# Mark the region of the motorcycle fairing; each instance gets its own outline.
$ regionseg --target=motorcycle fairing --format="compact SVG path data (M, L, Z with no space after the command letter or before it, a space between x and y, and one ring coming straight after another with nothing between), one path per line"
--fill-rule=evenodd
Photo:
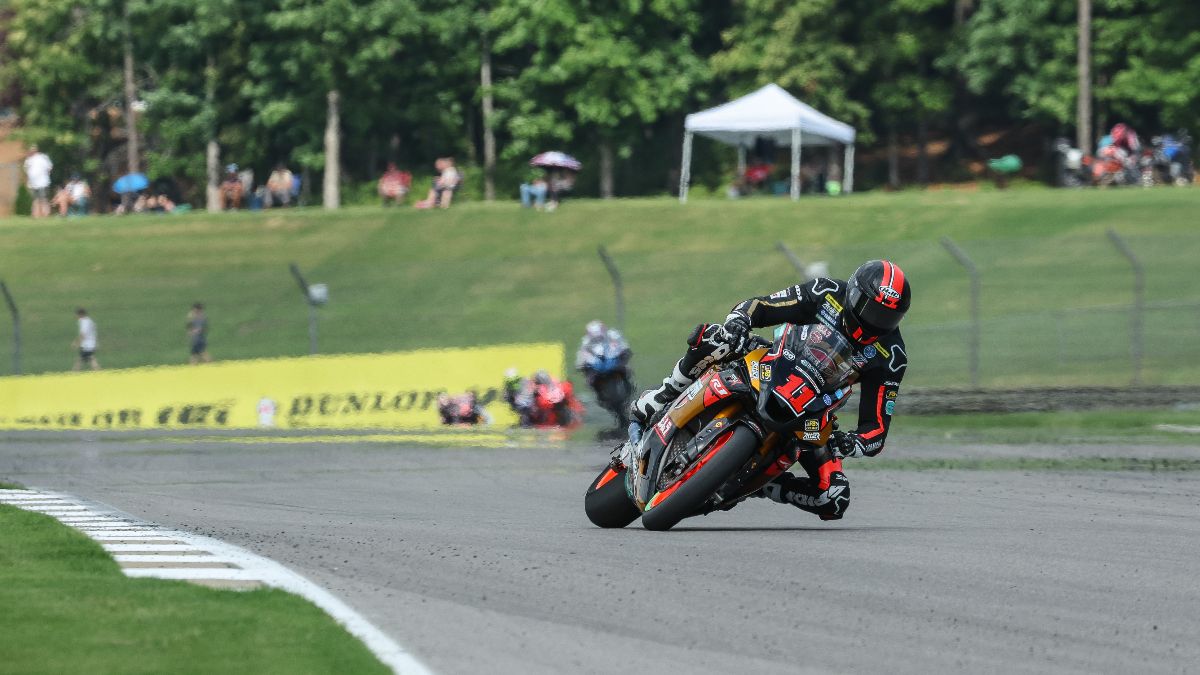
M637 502L639 507L648 510L668 496L700 468L721 448L731 435L736 422L728 418L741 410L741 405L735 405L722 411L698 433L686 443L679 455L682 464L689 468L667 488L652 495L648 495L655 490L658 477L645 476L644 486L648 499ZM658 466L662 459L661 453L650 466Z

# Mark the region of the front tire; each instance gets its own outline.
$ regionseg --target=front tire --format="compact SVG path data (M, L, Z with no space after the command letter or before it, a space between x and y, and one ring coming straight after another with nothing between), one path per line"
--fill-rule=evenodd
M697 462L702 463L691 476L667 489L674 491L642 514L642 524L647 530L664 531L673 527L685 518L698 512L717 489L748 462L759 446L759 440L756 434L747 427L739 425L714 441Z
M623 528L638 518L640 511L629 497L625 487L626 467L615 468L608 465L595 479L585 495L585 512L592 523L602 528Z

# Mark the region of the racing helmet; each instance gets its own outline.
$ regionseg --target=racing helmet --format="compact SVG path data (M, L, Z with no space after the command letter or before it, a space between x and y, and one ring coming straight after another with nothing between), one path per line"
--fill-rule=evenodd
M847 336L860 345L869 345L898 327L911 303L911 290L904 273L898 265L886 260L871 260L859 267L847 282L846 302L842 315L843 322Z
M602 339L605 335L607 330L605 325L602 321L596 320L592 320L586 326L585 331L586 337L592 340L597 340Z
M1130 131L1128 126L1124 123L1117 123L1112 128L1110 134L1112 137L1114 143L1119 144L1124 143Z
M542 385L548 385L554 382L548 371L541 369L535 372L534 379L535 384Z

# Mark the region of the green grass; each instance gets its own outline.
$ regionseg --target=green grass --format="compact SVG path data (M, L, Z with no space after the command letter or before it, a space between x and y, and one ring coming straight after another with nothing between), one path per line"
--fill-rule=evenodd
M13 482L0 480L0 489L5 489L20 490L25 489L23 485Z
M1175 472L1200 470L1200 459L1156 458L1082 457L1064 458L1016 458L935 458L913 459L881 459L854 463L852 469L856 471L923 471L946 470L1010 471L1148 471Z
M276 589L239 592L204 588L184 582L125 578L112 558L86 536L47 517L0 504L0 653L0 672L23 673L383 673L388 671L364 646L313 605L299 597Z
M1195 427L1200 426L1200 410L1091 410L1082 411L916 416L907 415L897 418L891 434L915 441L1016 444L1047 443L1091 444L1102 443L1165 444L1200 445L1200 434L1183 433L1160 430L1155 427L1166 424Z
M1147 265L1146 382L1191 385L1200 373L1200 316L1200 290L1194 270L1200 239L1196 224L1200 190L1156 190L872 193L837 199L698 200L683 207L671 199L570 201L553 214L520 210L514 203L467 203L444 212L358 207L330 214L317 210L182 216L0 221L0 249L6 252L0 272L22 307L26 372L64 370L73 362L74 307L88 306L100 327L100 361L106 368L187 362L183 317L193 300L207 302L211 322L210 349L220 359L306 354L308 313L286 265L297 261L312 281L330 284L331 304L321 309L320 340L324 352L358 352L548 340L561 340L573 349L587 319L615 319L612 289L595 247L606 244L625 276L628 333L637 354L634 364L643 383L662 376L696 322L720 320L735 301L793 284L796 275L774 245L783 240L805 260L823 260L840 277L866 258L888 256L905 266L917 297L904 327L911 361L906 386L961 385L967 380L968 281L938 241L949 235L974 258L982 273L983 386L1121 384L1130 381L1128 306L1133 282L1128 266L1104 236L1110 226L1123 234ZM10 337L7 318L0 312L0 372L9 369Z

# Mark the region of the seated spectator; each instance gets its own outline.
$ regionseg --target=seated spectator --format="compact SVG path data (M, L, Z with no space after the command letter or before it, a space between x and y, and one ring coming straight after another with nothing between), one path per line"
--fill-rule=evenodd
M175 208L175 204L169 197L164 194L162 195L150 195L146 200L145 211L152 213L171 213Z
M133 203L131 210L132 213L145 213L150 205L148 196L143 193L139 193Z
M554 211L558 206L565 194L573 189L575 178L575 173L565 169L553 169L549 176L548 190L549 202L547 206L547 211Z
M399 205L405 198L411 186L412 176L409 172L399 170L394 163L388 162L387 169L378 180L378 192L384 206L393 205Z
M53 213L60 216L67 216L70 205L70 191L68 185L64 185L54 192L53 196L50 200L50 205Z
M70 200L69 213L72 215L87 215L90 204L91 192L90 187L85 180L83 180L79 174L73 174L70 181L67 185Z
M439 174L434 180L427 198L414 204L414 208L431 208L435 206L442 208L449 208L454 192L460 187L462 180L462 174L457 170L452 157L438 158L435 162L435 168Z
M520 185L521 207L528 208L532 207L539 211L544 208L548 187L544 170L537 169L529 176L528 180Z
M226 167L226 174L219 186L220 208L224 210L241 208L245 190L236 164L231 164Z
M268 208L275 206L287 207L291 202L293 179L293 174L281 162L270 175L267 181L263 207Z

